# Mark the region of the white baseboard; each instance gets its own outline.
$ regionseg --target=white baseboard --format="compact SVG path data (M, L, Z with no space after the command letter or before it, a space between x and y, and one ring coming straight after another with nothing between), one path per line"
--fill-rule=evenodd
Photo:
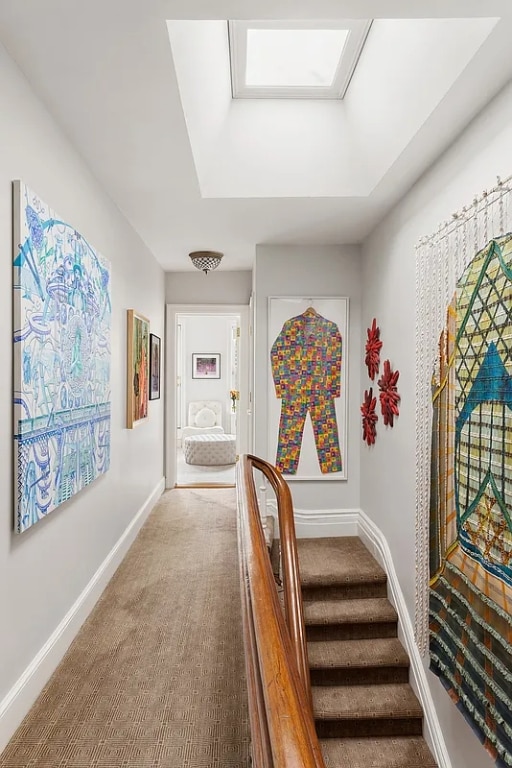
M437 761L439 768L452 768L439 721L428 683L426 674L415 638L412 624L394 566L390 550L386 539L381 531L361 509L359 517L359 535L369 550L376 558L387 573L390 592L389 597L398 613L399 621L399 636L407 651L411 662L411 684L422 705L425 719L424 735Z
M163 477L143 504L99 567L75 602L51 635L4 698L0 703L0 751L1 753L61 660L85 620L88 616L131 545L165 487L165 482Z
M358 536L359 509L315 510L304 510L294 509L295 530L297 538L312 538L346 536ZM276 501L267 501L267 513L276 518L276 537L279 530L277 515L277 508Z

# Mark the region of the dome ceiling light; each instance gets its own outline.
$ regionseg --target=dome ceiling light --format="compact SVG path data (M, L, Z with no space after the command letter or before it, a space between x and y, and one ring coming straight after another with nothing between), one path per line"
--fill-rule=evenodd
M198 269L203 271L206 275L211 271L216 269L219 265L223 257L223 253L214 251L195 251L188 254L194 266Z

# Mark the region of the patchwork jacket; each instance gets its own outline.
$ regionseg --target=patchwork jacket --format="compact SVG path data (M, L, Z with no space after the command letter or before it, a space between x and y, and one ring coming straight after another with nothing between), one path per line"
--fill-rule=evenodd
M327 397L336 398L340 396L341 363L342 357L342 338L337 324L323 317L310 307L305 312L286 321L283 326L271 349L271 365L277 398L288 401L299 399L310 405L315 405L319 400Z

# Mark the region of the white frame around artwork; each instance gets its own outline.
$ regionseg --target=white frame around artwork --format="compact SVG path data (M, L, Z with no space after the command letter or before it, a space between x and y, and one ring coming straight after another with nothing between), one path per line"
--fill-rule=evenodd
M348 345L349 323L349 301L348 297L302 296L268 296L268 346L267 353L268 375L268 455L270 463L275 463L276 457L281 406L281 400L276 397L270 359L271 348L285 321L302 313L310 306L323 316L338 325L342 338L341 397L334 400L338 427L339 441L342 458L342 472L325 474L321 472L317 457L311 421L309 414L306 419L297 474L283 474L287 482L302 481L344 481L348 479L347 465L348 443L348 424L347 420L348 410Z

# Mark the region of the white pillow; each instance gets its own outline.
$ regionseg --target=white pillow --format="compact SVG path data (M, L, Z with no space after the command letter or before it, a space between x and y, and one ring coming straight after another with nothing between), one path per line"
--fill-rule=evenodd
M216 418L215 414L211 409L204 407L196 414L195 421L195 426L203 428L210 427L214 426L216 422Z

